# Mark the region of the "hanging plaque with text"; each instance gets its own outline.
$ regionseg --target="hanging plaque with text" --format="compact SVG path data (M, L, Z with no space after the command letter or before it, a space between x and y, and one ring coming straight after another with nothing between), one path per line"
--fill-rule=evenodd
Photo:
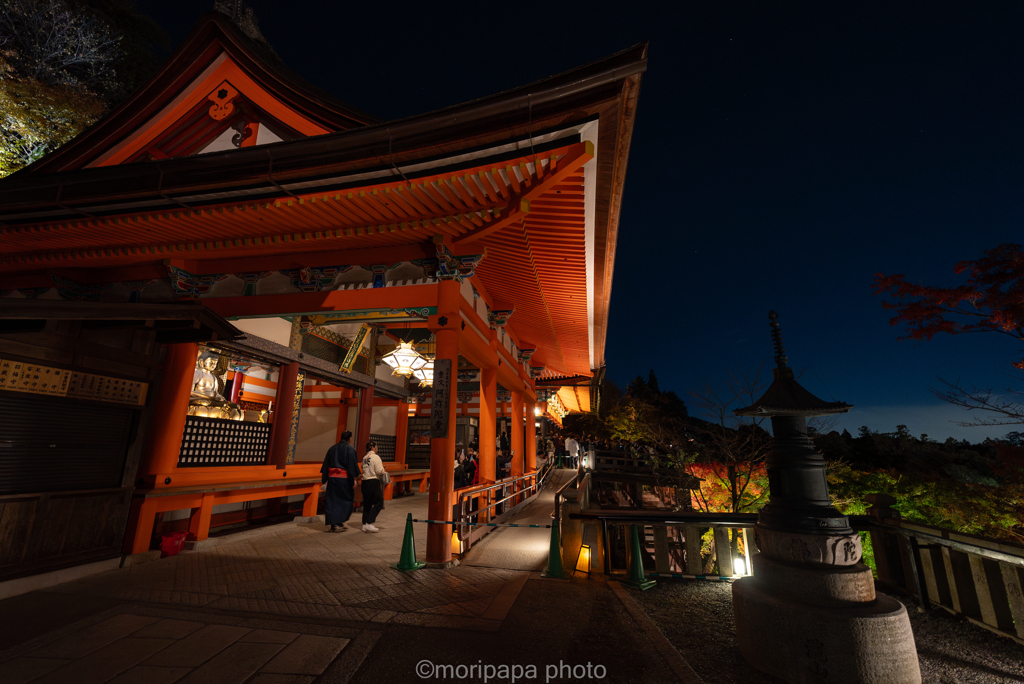
M304 388L305 374L300 371L297 376L294 392L292 409L289 432L289 436L286 460L286 464L293 464L295 455Z
M434 359L430 432L431 438L448 438L451 391L451 375L452 363L450 359Z

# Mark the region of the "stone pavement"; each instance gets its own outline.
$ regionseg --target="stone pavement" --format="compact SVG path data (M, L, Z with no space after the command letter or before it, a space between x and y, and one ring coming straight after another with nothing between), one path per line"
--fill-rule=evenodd
M526 668L517 681L546 681L545 667L564 667L553 681L686 682L687 666L671 647L665 647L604 579L542 580L537 573L469 565L402 573L387 567L398 559L407 511L426 518L427 497L416 496L389 502L378 520L379 534L362 534L356 514L348 531L331 535L318 523L282 523L216 537L198 549L174 557L112 571L0 601L0 684L39 682L219 682L258 684L445 681L445 672L418 675L421 662L478 667L477 675L446 677L467 682L485 682L484 665L534 667L534 678ZM605 668L579 678L564 668L589 664ZM425 555L425 525L415 525L419 558ZM490 682L511 680L491 675Z

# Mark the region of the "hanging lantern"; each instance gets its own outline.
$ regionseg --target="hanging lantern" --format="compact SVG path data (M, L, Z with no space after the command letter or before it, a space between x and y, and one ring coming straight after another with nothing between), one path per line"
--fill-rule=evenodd
M425 344L424 353L420 356L424 359L424 364L415 370L413 374L419 382L419 387L431 387L433 382L433 378L435 351L435 339L432 334Z
M424 366L427 362L415 349L412 342L406 342L402 341L397 348L382 357L382 361L392 368L392 374L404 377L410 377L418 370Z
M424 365L414 371L413 374L418 380L421 387L428 387L432 386L434 367L434 360L431 358L425 360Z

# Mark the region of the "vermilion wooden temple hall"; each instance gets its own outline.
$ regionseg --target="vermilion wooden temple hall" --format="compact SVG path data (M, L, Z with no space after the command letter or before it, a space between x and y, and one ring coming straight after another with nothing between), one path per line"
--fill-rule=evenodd
M602 371L619 216L646 44L514 90L410 118L382 122L310 85L284 67L239 3L223 3L224 9L206 14L172 56L142 88L81 136L0 184L0 581L155 548L161 534L181 530L199 542L215 527L287 512L316 513L324 453L349 429L359 456L371 435L394 478L386 496L408 488L428 498L432 520L451 514L455 449L479 441L482 480L496 480L495 434L510 435L513 477L536 470L535 430L571 412L591 410ZM444 562L451 557L451 529L433 524L427 537L427 561Z

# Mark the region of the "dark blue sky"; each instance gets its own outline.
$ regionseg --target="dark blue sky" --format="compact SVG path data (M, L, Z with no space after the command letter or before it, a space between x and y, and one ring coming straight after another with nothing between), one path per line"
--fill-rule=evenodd
M735 2L669 3L513 3L431 5L252 0L265 36L291 68L347 102L390 120L496 93L577 66L648 39L651 44L632 147L619 235L607 352L609 376L621 384L653 367L662 386L683 395L706 384L721 385L731 370L752 369L771 353L766 312L779 311L790 359L810 391L857 406L840 425L890 431L899 423L934 438L999 436L1014 428L962 429L947 421L968 417L933 400L928 391L938 376L999 388L1015 384L1009 363L1020 351L1009 338L979 336L900 342L871 286L874 272L899 272L926 283L953 284L952 265L1003 242L1024 242L1024 4L1016 2ZM161 23L177 45L211 0L139 1L138 7Z

